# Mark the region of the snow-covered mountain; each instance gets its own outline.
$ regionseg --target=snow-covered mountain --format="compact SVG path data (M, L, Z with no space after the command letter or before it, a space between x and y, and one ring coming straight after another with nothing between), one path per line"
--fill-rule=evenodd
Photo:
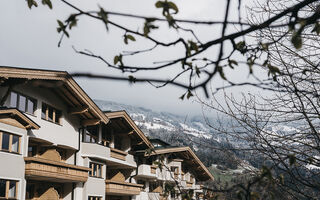
M202 137L207 139L212 138L212 133L208 127L200 116L194 117L189 118L185 116L181 116L166 112L155 112L149 109L128 105L118 103L109 101L99 100L95 100L98 106L104 111L112 111L125 110L131 117L140 128L146 130L145 134L149 135L150 130L180 131L186 134L192 135L196 137Z
M235 155L229 152L216 151L218 147L231 146L232 144L228 142L228 139L216 133L207 125L202 116L195 116L191 117L181 116L166 112L157 112L141 107L122 104L110 101L100 100L95 100L96 104L104 111L115 111L124 110L128 113L138 126L148 137L161 139L175 146L190 146L197 154L204 163L208 166L212 164L217 164L235 167L237 166L237 159Z

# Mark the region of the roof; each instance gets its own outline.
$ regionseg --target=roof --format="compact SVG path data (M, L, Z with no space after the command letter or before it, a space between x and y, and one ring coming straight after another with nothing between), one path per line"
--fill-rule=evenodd
M156 149L148 155L146 153L145 156L155 155L166 154L176 154L180 157L183 158L184 162L185 162L190 165L194 165L194 167L193 169L198 173L195 173L195 176L197 176L199 180L203 181L210 180L214 180L214 178L213 176L207 168L196 155L189 147L167 147L169 148Z
M20 128L31 129L39 129L40 127L39 125L32 120L27 116L20 111L14 108L9 108L11 109L5 108L0 108L0 122L15 126Z
M10 84L20 82L16 80L22 81L29 82L35 86L39 86L49 88L66 102L70 108L72 108L69 112L73 114L77 114L81 116L81 119L87 123L98 123L102 122L106 124L109 121L107 117L93 101L76 82L67 71L59 71L36 69L31 69L1 66L0 69L0 80L2 81L2 85Z
M149 140L145 135L135 123L132 119L128 114L126 111L122 110L123 111L105 112L105 115L112 121L117 118L121 118L125 119L127 123L131 126L134 131L142 140L149 148L153 148L153 146L151 142Z

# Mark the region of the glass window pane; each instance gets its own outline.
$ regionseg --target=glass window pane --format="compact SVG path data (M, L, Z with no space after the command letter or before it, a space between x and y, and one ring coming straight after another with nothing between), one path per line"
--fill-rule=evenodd
M46 112L47 106L44 104L42 104L42 108L41 117L42 119L46 119Z
M60 124L60 119L62 116L62 115L61 111L57 110L55 112L56 116L55 117L55 122L59 124Z
M85 141L83 142L90 142L90 136L89 135L85 133Z
M9 150L9 134L5 133L2 133L2 150Z
M6 187L6 180L0 179L0 197L5 197L5 195L6 191L5 193Z
M10 107L17 107L17 93L13 92L11 92L10 103Z
M14 135L13 134L12 141L12 151L14 152L18 152L19 150L19 137Z
M89 166L90 169L92 169L93 165L92 167L92 163L90 163ZM92 177L92 170L89 171L89 172L90 177L91 175Z
M18 109L24 112L26 111L26 97L21 95L19 95L19 104Z
M32 157L33 156L32 152L33 154L33 148L34 147L30 146L28 148L28 157Z
M10 197L13 198L15 197L16 191L16 181L10 181L9 191L8 195L9 199Z
M27 102L27 112L33 114L35 110L35 104L34 100L28 99Z
M95 164L93 164L93 176L97 176L97 165Z
M102 177L102 172L101 174L102 170L102 166L100 165L99 164L98 173L98 177Z
M48 106L49 109L48 118L49 121L53 121L53 108Z

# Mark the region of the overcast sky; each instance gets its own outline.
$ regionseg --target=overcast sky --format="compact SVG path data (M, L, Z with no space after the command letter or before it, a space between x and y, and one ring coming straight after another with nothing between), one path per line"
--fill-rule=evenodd
M123 32L113 28L107 33L105 28L102 24L86 18L81 18L78 26L71 32L71 39L64 39L61 48L56 47L60 36L56 33L57 19L65 20L73 10L57 1L53 1L54 10L50 10L42 5L38 8L29 9L23 0L2 0L0 8L1 17L0 24L1 29L0 36L0 65L9 66L58 70L65 70L69 72L87 72L111 75L122 75L107 68L103 63L95 59L74 53L72 46L80 50L87 49L108 59L112 59L116 55L123 50L143 49L151 46L151 44L140 39L135 43L127 46L123 44ZM178 99L186 90L170 86L160 89L156 89L147 84L137 84L131 85L126 82L116 82L105 80L78 78L76 80L92 99L108 100L133 105L138 105L157 111L168 111L174 113L186 115L201 114L200 105L190 100L182 101ZM69 1L85 10L97 10L98 5L103 6L105 10L151 16L160 16L161 11L154 8L155 1L147 0L129 0L77 1ZM219 20L223 18L224 1L218 0L180 0L175 2L178 6L180 11L178 17L186 19ZM165 60L169 58L175 58L181 54L178 47L165 50L160 49L151 54L146 54L127 60L132 64L142 64ZM220 27L210 28L201 26L196 28L198 33L205 41L220 34ZM174 39L178 33L166 28L167 24L163 24L160 31L156 32L154 36L166 40ZM136 30L141 29L143 23L131 20L114 18L120 22L125 22L132 28ZM213 86L221 85L221 80L215 80ZM246 77L247 71L242 69L241 75ZM215 57L216 51L207 52ZM230 76L238 77L239 73ZM173 72L159 72L164 74Z

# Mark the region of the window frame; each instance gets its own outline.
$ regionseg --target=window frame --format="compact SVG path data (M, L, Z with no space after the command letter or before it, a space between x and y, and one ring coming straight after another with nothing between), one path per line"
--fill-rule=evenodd
M88 200L102 200L102 197L98 196L88 196Z
M42 102L41 109L41 119L54 123L58 125L62 125L62 119L61 121L62 117L62 112L61 110L54 107L44 102ZM53 120L49 119L49 112L50 108L52 111L52 119ZM44 113L45 113L45 114L44 118L42 115L44 106L46 107L46 109ZM60 114L57 121L57 113L61 113Z
M88 172L90 177L100 178L104 178L102 176L103 172L102 174L102 169L103 165L99 163L93 162L89 162L89 168L92 169ZM95 168L96 170L96 171L95 175L96 174L95 176L94 173L95 169L94 171Z
M10 94L10 101L9 103L10 107L15 108L21 111L22 112L32 115L35 115L35 112L37 108L37 99L33 98L29 96L16 91L11 91ZM19 108L20 102L20 96L24 97L25 99L25 103L24 103L25 108L26 109L22 110ZM14 93L18 96L16 96L16 100L15 101L16 105L15 107L11 105L12 97L12 93ZM34 112L30 113L28 110L29 110L28 107L28 102L30 101L34 103L32 110Z
M5 131L0 130L0 151L5 152L16 154L21 154L21 148L22 136L15 134L10 133ZM4 149L2 148L3 136L4 133L9 135L9 142L8 146L9 145L8 149ZM13 138L14 136L18 137L18 151L13 151L12 147L13 143Z
M18 199L18 191L19 181L17 180L4 179L0 178L0 180L6 181L5 182L5 196L0 196L0 199ZM9 197L10 184L11 182L15 182L15 188L14 197Z

